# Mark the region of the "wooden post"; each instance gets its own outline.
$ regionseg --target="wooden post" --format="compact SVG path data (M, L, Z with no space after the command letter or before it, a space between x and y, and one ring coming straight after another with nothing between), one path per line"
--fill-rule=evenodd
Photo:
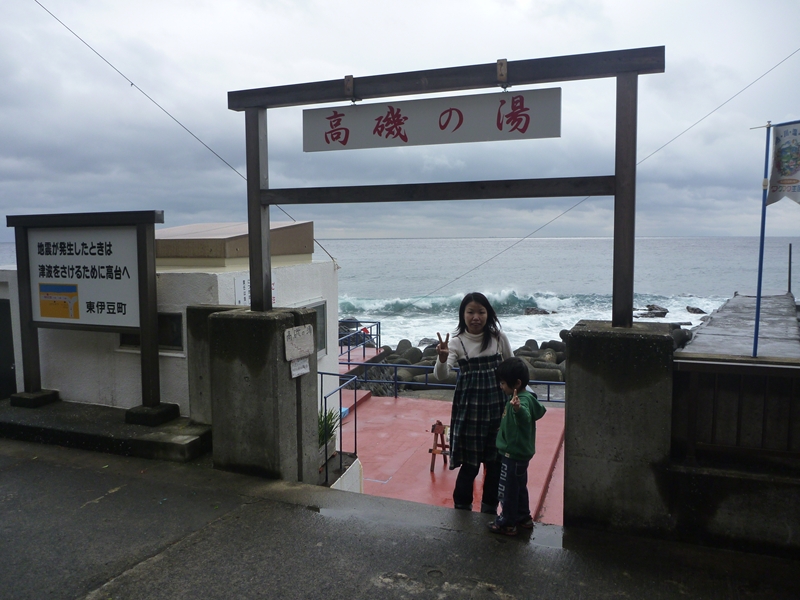
M272 297L269 206L261 204L261 189L268 189L267 128L266 110L262 108L247 108L245 112L247 183L249 250L249 259L251 290L251 311L272 311Z
M154 223L141 223L136 225L137 241L139 249L138 256L139 298L142 406L151 408L160 406L159 350L158 329L158 318L154 229Z
M637 119L637 97L638 75L635 71L617 75L615 175L616 185L614 208L613 290L612 313L612 326L632 328L633 310L634 276L635 215Z
M29 393L41 392L41 377L38 330L33 321L30 270L28 243L28 228L24 226L15 226L17 277L21 331L21 348L23 363L23 370L24 392Z

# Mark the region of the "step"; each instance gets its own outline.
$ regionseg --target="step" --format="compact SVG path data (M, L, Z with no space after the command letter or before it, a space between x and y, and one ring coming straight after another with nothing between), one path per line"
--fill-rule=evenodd
M342 418L347 417L352 411L355 406L359 405L368 400L372 397L372 392L368 390L352 390L346 389L342 391Z
M60 401L37 408L30 408L11 406L9 400L2 400L0 404L0 436L8 438L136 457L183 462L192 460L211 450L211 426L192 423L187 417L181 417L155 427L125 423L126 409L90 404Z

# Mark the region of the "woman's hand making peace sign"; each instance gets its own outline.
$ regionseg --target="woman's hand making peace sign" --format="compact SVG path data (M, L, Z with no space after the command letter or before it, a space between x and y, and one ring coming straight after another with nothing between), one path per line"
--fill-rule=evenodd
M438 357L440 362L445 363L447 362L449 353L449 348L448 344L450 335L449 333L446 334L446 338L443 340L439 332L437 332L437 336L439 340L439 343L436 348L438 353Z

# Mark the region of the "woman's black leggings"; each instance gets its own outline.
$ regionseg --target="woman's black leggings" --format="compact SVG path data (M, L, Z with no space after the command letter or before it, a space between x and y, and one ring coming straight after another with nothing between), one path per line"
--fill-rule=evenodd
M486 512L496 512L498 504L498 488L500 476L500 459L484 463L485 467L484 483L482 494L481 511ZM453 494L454 504L462 506L472 504L474 481L480 470L479 466L463 463L459 469Z

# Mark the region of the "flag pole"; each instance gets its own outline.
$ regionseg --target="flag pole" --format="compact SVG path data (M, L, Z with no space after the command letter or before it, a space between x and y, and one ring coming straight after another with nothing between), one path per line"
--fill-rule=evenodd
M768 121L766 128L766 141L764 171L764 178L762 184L762 208L760 238L758 273L756 308L753 350L752 357L757 357L759 325L760 321L761 296L762 286L763 261L765 234L766 203L769 184L769 155L771 132L771 121Z

